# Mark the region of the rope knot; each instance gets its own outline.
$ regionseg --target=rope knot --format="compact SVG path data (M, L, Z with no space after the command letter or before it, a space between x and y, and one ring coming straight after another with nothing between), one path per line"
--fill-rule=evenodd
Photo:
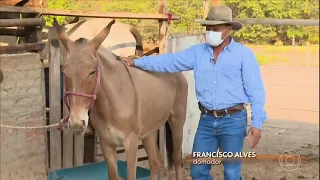
M92 98L94 100L96 100L97 96L95 95L93 95Z
M168 23L170 24L171 23L173 18L173 14L172 13L168 13Z

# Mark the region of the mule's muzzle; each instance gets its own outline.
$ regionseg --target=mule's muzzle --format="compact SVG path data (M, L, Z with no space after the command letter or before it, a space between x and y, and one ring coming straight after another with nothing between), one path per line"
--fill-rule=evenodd
M69 120L68 126L71 131L76 134L80 134L86 130L87 129L87 125L86 120Z

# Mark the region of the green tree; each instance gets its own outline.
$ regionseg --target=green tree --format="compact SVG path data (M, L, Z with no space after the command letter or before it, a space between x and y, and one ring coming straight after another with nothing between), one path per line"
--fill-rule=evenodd
M319 19L319 0L223 0L222 3L228 6L233 10L234 18L262 18L295 19ZM283 26L261 25L244 25L243 29L233 34L239 41L254 44L269 44L278 41L282 44L290 45L294 40L297 44L302 45L308 42L312 44L319 44L319 27L303 26ZM157 5L158 1L154 0L117 0L99 1L85 0L81 1L71 0L49 0L48 4L49 8L76 10L82 10L100 12L121 12L144 13L157 13ZM195 0L168 0L168 8L170 12L182 18L173 22L169 29L169 33L175 33L190 32L202 30L202 28L198 23L194 23L196 18L203 18L203 1ZM158 21L148 20L122 19L118 21L137 26L141 32L144 40L154 41L158 35ZM69 18L56 16L59 23L65 23ZM46 16L47 25L52 25L52 16Z
M76 5L76 1L74 0L49 0L48 3L48 7L52 9L64 9L73 10L77 9ZM46 21L46 25L48 26L52 26L53 20L55 17L58 22L58 23L62 24L66 23L69 18L68 18L64 16L44 16L44 18Z
M319 0L262 0L258 1L252 0L224 0L224 4L232 8L234 13L234 17L239 18L267 18L290 19L319 19ZM268 25L245 25L243 29L234 35L240 40L248 43L261 44L270 43L270 40L280 40L286 44L292 44L294 38L299 44L303 44L306 42L319 43L318 35L319 31L318 27L290 26L277 26L279 27Z

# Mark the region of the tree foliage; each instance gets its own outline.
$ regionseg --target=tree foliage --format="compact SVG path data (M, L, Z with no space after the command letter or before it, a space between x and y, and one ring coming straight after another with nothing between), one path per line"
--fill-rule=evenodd
M319 19L319 0L250 0L224 0L224 4L232 9L235 17L240 18L267 18L290 19ZM319 31L319 27L301 26L277 26L279 27L268 25L245 25L242 30L235 34L236 37L248 43L254 43L263 44L270 43L273 41L281 41L286 44L292 44L293 39L300 44L304 44L307 42L314 44L319 43L319 39L318 35Z
M296 19L319 19L319 0L222 0L222 4L229 6L233 11L234 18L263 18ZM294 40L295 43L302 45L306 43L315 44L319 44L319 27L303 26L283 26L261 25L244 25L243 29L233 34L239 41L254 44L268 44L277 42L277 44L292 44ZM103 1L83 0L49 0L48 8L94 11L99 12L122 12L145 13L157 13L157 1L153 0L107 0ZM202 30L202 28L198 23L194 23L196 18L204 18L203 9L203 1L197 0L168 0L168 8L170 12L182 18L173 22L169 29L170 33L192 32ZM157 39L158 29L158 22L150 20L119 20L122 22L135 25L141 30L144 39L154 40ZM66 23L66 17L56 17L59 23ZM52 16L46 16L47 25L52 25Z

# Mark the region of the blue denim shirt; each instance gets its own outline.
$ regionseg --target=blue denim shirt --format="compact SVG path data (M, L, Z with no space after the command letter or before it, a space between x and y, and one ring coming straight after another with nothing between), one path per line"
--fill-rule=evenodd
M219 55L215 65L212 60L214 59L212 46L206 44L200 44L194 45L187 49L176 53L161 54L156 56L145 56L140 59L134 59L135 66L147 71L168 72L172 73L185 71L194 70L196 94L198 100L207 110L217 110L230 107L240 103L250 103L251 111L252 126L261 129L263 124L267 117L264 107L266 96L259 65L252 51L246 46L236 42L232 39L229 45L225 47L223 51Z

